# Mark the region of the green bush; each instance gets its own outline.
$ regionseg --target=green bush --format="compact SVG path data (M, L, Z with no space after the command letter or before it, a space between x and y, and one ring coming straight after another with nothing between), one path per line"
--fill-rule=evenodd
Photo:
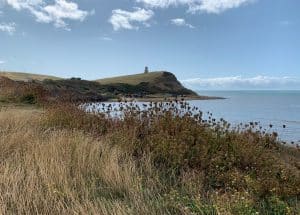
M37 97L33 94L25 94L27 95L23 95L20 99L20 100L22 103L31 104L36 104L37 102Z
M267 215L280 215L297 214L295 213L297 212L293 213L289 205L278 197L276 196L271 196L271 197L262 202L261 208L262 212L263 213Z

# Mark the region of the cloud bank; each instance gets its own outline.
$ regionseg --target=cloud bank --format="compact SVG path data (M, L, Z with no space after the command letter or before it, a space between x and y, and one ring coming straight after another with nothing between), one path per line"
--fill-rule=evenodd
M187 7L187 12L191 13L202 12L209 13L218 14L232 8L237 8L244 5L257 0L135 0L135 2L143 5L146 9L139 8L135 8L135 11L132 12L120 9L116 9L112 11L112 15L109 21L112 25L114 30L117 31L121 29L136 29L140 28L134 23L141 23L147 26L149 26L148 20L152 18L154 15L153 9L160 8L164 8L184 6ZM191 28L194 28L194 26L188 23L182 18L171 19L171 24L178 26L183 26Z
M112 11L112 15L109 20L109 21L112 25L114 30L117 31L121 29L128 29L130 30L135 29L135 30L139 29L139 28L138 24L142 24L146 26L150 26L149 22L148 21L154 16L154 12L152 10L148 10L140 8L134 8L134 11L129 11L118 9Z
M13 8L18 11L27 10L35 17L37 22L44 23L53 23L55 27L60 28L64 28L69 30L68 25L65 20L82 21L89 15L93 14L93 12L84 11L79 9L78 4L74 2L65 0L55 0L53 4L46 4L46 1L42 0L5 0L7 4Z
M9 35L13 35L15 33L16 29L16 24L13 22L9 22L11 23L0 23L0 31L8 33Z
M148 7L155 8L167 8L172 6L174 7L181 6L185 6L188 8L188 12L194 13L197 12L215 13L216 14L223 12L229 9L237 8L248 3L250 3L254 1L255 0L136 0L136 2L141 3Z
M241 76L234 76L232 77L208 78L199 78L184 80L181 82L186 86L196 90L239 90L262 89L260 90L267 89L300 89L300 79L289 77L281 77L259 76L249 78L245 78Z

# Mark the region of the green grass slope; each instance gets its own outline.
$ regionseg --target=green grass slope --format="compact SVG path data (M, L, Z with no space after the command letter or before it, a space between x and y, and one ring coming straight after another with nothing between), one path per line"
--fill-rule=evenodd
M53 76L37 74L26 73L16 72L0 71L0 76L9 78L9 79L17 81L28 81L33 80L42 81L46 79L57 80L61 79L61 78Z
M196 96L196 93L184 87L177 79L175 75L169 72L163 71L158 72L152 72L145 74L146 73L132 75L109 78L96 80L99 83L103 85L110 85L125 84L138 87L144 89L144 91L150 94L154 94L165 93L177 95L191 95Z
M152 82L161 77L162 75L163 77L164 72L153 72L145 74L145 73L130 75L122 76L107 78L96 80L98 82L102 84L112 84L121 83L133 85L137 85L143 82Z

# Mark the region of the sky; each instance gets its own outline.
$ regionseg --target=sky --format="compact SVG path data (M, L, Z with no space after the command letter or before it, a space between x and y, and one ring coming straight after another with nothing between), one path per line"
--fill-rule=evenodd
M61 77L81 77L88 80L121 75L133 74L143 72L145 65L152 71L161 70L173 72L185 85L194 89L300 89L300 0L294 0L0 0L0 70L26 72L53 75Z

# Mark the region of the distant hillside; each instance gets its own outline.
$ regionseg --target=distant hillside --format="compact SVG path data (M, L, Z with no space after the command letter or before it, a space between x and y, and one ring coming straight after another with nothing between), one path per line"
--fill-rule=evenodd
M196 93L184 87L177 79L175 75L169 72L163 71L158 72L153 72L145 74L138 74L134 75L122 76L110 78L95 80L99 83L103 85L115 85L124 84L134 86L138 89L147 94L154 94L165 93L177 95L191 95L196 96Z
M53 76L46 75L34 74L26 73L14 72L0 71L0 76L9 78L9 79L17 81L28 81L33 80L42 81L46 79L57 80L61 79L61 78Z
M167 98L184 97L191 99L210 99L209 97L199 96L194 92L182 86L173 73L167 72L154 72L150 73L116 77L94 81L82 80L79 78L64 79L52 76L33 74L26 73L0 72L0 86L3 92L15 92L18 96L23 94L30 89L32 95L38 94L41 99L52 100L91 101L102 101L112 99L122 99L133 98L153 100L158 100Z
M101 79L97 80L96 81L102 84L108 84L123 83L133 85L137 85L143 82L152 82L157 79L158 79L163 76L164 73L168 73L167 72L160 72L151 72L146 74L144 73L131 75L121 76L114 77Z
M104 95L100 84L96 82L87 81L72 79L66 79L56 80L46 79L43 81L17 81L4 77L0 76L0 102L27 103L31 104L42 103L46 103L55 101L72 102L100 102L108 99L102 95Z

